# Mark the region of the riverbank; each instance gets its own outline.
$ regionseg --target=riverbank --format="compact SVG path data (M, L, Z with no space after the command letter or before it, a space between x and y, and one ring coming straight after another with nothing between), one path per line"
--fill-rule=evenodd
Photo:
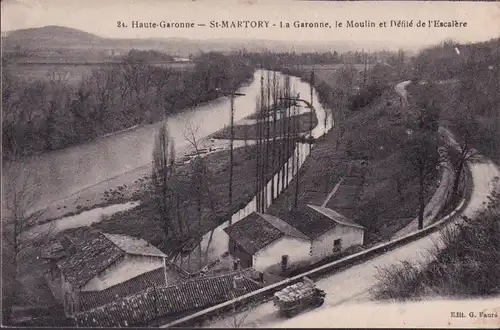
M186 182L182 190L181 188L179 199L182 203L179 207L184 229L190 228L192 234L184 233L195 238L213 229L226 220L235 212L243 207L253 199L255 193L256 153L257 147L253 145L234 149L233 182L233 199L231 207L228 203L229 175L229 151L222 151L207 155L204 159L207 165L208 171L206 178L207 192L202 197L202 215L200 221L196 211L196 197L188 187L190 182ZM181 243L172 237L166 239L163 235L158 223L154 221L154 204L146 200L142 204L134 209L111 216L92 226L107 232L141 237L160 247L165 251L171 251ZM284 141L276 141L274 152L276 154L281 153L283 157L272 165L269 161L266 180L269 180L283 166L284 162L290 155L291 150L284 147ZM193 177L193 167L188 163L177 169L178 173L186 178ZM269 152L273 153L272 143L269 143ZM289 154L285 155L283 150L289 150Z
M72 148L68 152L52 154L53 158L46 157L41 161L23 166L37 169L36 173L47 187L47 196L43 196L47 201L56 200L49 205L62 208L58 210L63 214L72 209L71 226L86 225L96 219L80 219L88 214L93 217L102 210L91 211L97 204L101 206L118 203L123 204L135 197L142 196L142 186L150 174L153 139L159 125L144 125L85 145ZM243 141L235 141L233 193L233 206L227 205L228 197L229 151L215 152L206 156L211 176L209 182L212 200L217 199L217 212L213 213L211 205L207 205L208 198L204 197L201 226L197 224L198 217L193 203L197 197L187 189L182 192L186 204L181 207L187 211L182 214L182 220L194 225L192 230L209 232L254 199L256 162L251 140L247 142L249 146L237 148L238 144L244 145ZM204 138L227 124L229 104L228 97L209 106L187 112L186 116L169 118L168 124L170 132L175 140L176 152L180 161L189 151L188 133L194 133L199 142L209 140ZM136 208L109 216L99 217L92 226L111 232L115 232L142 237L161 247L167 241L166 251L179 246L175 240L166 240L162 235L162 231L154 220L151 205L142 201L140 206L126 204ZM235 122L255 112L255 98L261 93L258 84L253 84L242 89L245 96L235 98ZM20 259L23 269L31 267L36 268L36 275L45 270L47 265L40 256L39 246L44 242L29 242ZM290 154L284 155L282 141L276 141L276 149L269 148L270 154L282 155L274 164L268 163L269 168L266 180L270 180L273 174L279 171ZM50 290L37 290L46 286L27 271L23 276L23 286L35 296L39 292L50 292ZM295 84L301 92L309 91L309 86L295 79ZM191 164L182 164L185 176L190 177ZM316 126L312 135L320 134L321 127ZM317 107L318 117L323 116L322 109ZM192 122L200 126L189 127ZM56 166L44 166L50 164Z
M237 89L248 85L253 79L254 68L246 64L236 65L239 69L231 72L231 80L227 65L221 65L229 61L240 63L241 58L222 56L216 59L208 59L197 64L189 72L160 67L145 63L131 65L123 64L119 67L98 67L89 75L80 77L81 84L73 84L63 79L65 74L50 72L50 66L46 75L50 79L38 79L34 81L25 81L7 66L2 86L3 91L11 91L3 102L4 110L17 106L23 110L18 114L9 117L2 135L4 143L3 158L18 160L21 156L38 155L79 145L134 126L155 123L167 116L182 113L223 96L216 87L225 89L225 86L216 86L221 76L225 77L223 83L232 80ZM27 125L22 123L25 116L32 118ZM145 83L134 87L132 81L141 81ZM212 66L214 70L206 71L204 65ZM33 97L34 92L45 97ZM198 78L204 76L202 84Z

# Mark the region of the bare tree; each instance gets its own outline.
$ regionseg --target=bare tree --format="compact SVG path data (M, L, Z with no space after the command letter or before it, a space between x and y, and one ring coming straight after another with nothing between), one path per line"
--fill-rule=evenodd
M422 229L423 225L425 206L425 199L428 185L440 162L440 158L438 152L438 142L435 136L429 136L428 132L424 132L416 131L411 139L406 143L404 155L408 165L415 171L419 183L418 202L418 228Z
M231 87L230 94L230 165L229 174L228 201L230 213L229 222L229 226L233 225L232 224L233 200L233 182L234 160L234 91Z
M453 196L457 197L461 177L465 166L468 161L472 160L477 156L477 152L473 147L473 145L479 142L477 133L480 129L474 112L475 100L474 92L474 88L467 83L464 83L467 85L462 87L458 95L455 106L456 111L453 114L453 129L458 137L457 156L457 161L454 173ZM453 153L452 147L451 145L449 153Z
M214 218L217 217L217 208L211 192L210 183L210 170L205 160L201 158L200 144L198 136L199 126L194 124L190 121L185 125L186 129L184 133L185 138L195 150L196 154L196 158L192 161L193 177L192 185L195 193L195 198L197 202L198 218L198 227L201 228L202 216L202 204L208 204L210 212ZM205 264L208 264L208 254L212 241L215 228L211 231L210 235L205 253ZM198 246L199 250L200 264L202 255L201 246L201 242ZM202 235L201 231L199 234Z
M144 59L138 58L129 53L128 55L123 58L121 67L125 85L124 88L129 92L129 102L134 105L136 105L136 110L141 115L148 110L149 100L148 96L152 83L153 77L151 74L151 68Z
M347 116L347 110L349 99L353 89L354 85L354 69L351 64L345 64L336 77L337 81L335 85L333 99L337 108L333 112L332 120L334 120L337 132L336 147L338 147L346 130L345 123Z
M175 208L176 204L175 199L174 187L172 187L173 181L171 180L175 170L175 149L174 142L171 138L167 130L167 123L163 122L159 128L156 136L153 151L152 178L151 182L153 198L156 209L156 217L164 233L165 239L173 236L180 240L180 235L174 226Z
M38 225L38 223L46 213L48 207L42 203L42 182L25 164L37 161L35 157L27 158L14 157L14 160L4 160L2 168L2 239L2 270L4 293L8 292L7 306L4 306L4 311L10 314L10 306L16 301L20 294L22 273L22 254L31 247L46 243L53 231L53 223ZM8 283L11 287L6 287Z
M42 188L40 179L31 172L27 167L22 164L28 159L16 159L4 162L2 178L3 186L2 201L4 212L2 219L3 224L8 234L8 238L13 248L13 253L15 257L19 254L22 245L21 234L27 227L36 225L41 218L46 213L47 209L44 205L40 205L42 193ZM36 162L35 157L30 160ZM17 267L17 258L14 259Z

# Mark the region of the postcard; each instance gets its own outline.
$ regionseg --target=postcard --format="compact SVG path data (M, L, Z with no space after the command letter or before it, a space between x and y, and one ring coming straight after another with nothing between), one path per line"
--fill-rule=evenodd
M59 327L382 328L498 328L500 324L500 6L499 2L389 1L210 0L88 0L4 0L2 6L2 325L22 327Z

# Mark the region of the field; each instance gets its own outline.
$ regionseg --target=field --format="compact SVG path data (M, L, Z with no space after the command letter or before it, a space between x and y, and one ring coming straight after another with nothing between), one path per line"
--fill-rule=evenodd
M319 65L300 65L300 69L303 70L309 71L314 70L315 72L316 73L324 75L327 72L334 72L344 66L344 64L321 64ZM364 69L364 65L362 64L353 64L353 67L360 71Z
M78 84L83 78L91 75L93 70L105 67L119 66L120 62L76 62L67 61L61 62L42 60L36 62L35 61L28 63L13 63L8 65L7 68L12 74L24 80L31 82L37 80L49 80L53 79L62 80L72 84ZM192 63L175 63L158 63L152 64L155 66L170 67L177 70L190 70L195 65Z

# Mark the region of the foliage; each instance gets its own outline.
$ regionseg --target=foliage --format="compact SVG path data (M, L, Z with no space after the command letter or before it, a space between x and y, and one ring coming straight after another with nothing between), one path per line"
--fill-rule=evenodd
M494 193L490 198L487 208L481 212L473 219L465 218L455 227L448 227L441 231L441 249L437 245L429 257L429 262L418 264L412 264L405 262L398 265L393 265L379 269L377 286L374 293L378 299L396 299L400 300L413 299L419 299L426 295L453 296L477 296L496 295L500 293L500 278L498 274L500 267L498 261L500 257L500 197L499 193Z
M183 71L151 65L148 61L159 54L155 53L132 51L122 59L121 65L101 66L75 86L60 75L52 72L47 80L25 81L16 77L10 66L4 67L2 74L2 83L3 157L9 157L21 153L26 155L58 149L89 141L103 135L136 125L156 122L169 115L192 107L220 96L214 89L229 83L239 86L252 77L253 69L240 58L234 56L230 58L220 54L215 54L199 60L193 70Z
M153 159L151 181L151 197L155 210L153 215L159 225L163 230L164 237L179 237L181 228L176 227L173 219L176 217L175 210L175 193L176 191L174 182L171 178L175 172L175 146L173 141L169 135L165 123L158 128L153 151Z
M349 109L352 111L360 110L361 109L372 102L372 101L381 96L383 92L385 87L377 83L373 83L367 87L362 89L356 94L350 98L349 103Z

